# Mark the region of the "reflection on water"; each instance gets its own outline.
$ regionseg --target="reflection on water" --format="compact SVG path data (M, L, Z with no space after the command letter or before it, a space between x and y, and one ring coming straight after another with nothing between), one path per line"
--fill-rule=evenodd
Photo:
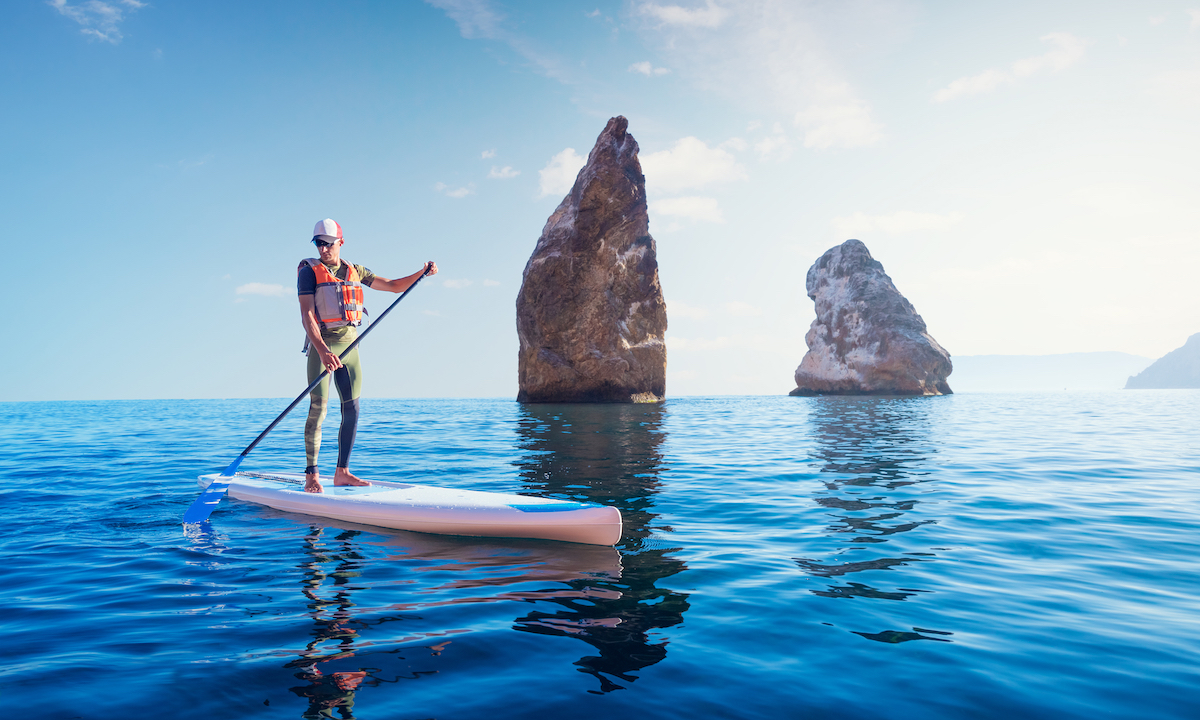
M600 654L583 656L576 664L600 682L599 693L616 690L637 679L633 673L666 658L668 640L653 631L679 624L689 606L687 594L657 586L659 582L686 569L683 562L670 556L679 549L658 546L654 533L670 532L653 511L664 463L661 448L664 437L662 406L611 404L547 405L523 405L518 428L523 448L529 454L518 463L525 486L538 495L595 502L620 508L624 525L620 547L624 566L619 580L597 583L607 593L586 598L557 597L552 600L560 608L554 613L536 610L517 620L518 629L534 633L574 637L593 646Z
M306 536L305 551L309 557L300 565L303 571L302 592L309 602L307 606L314 623L312 631L313 638L299 654L300 658L288 663L285 667L312 666L316 663L353 655L354 644L358 636L352 612L351 594L356 588L350 581L359 574L363 557L352 540L360 533L349 529L335 535L337 549L326 549L321 542L325 529L319 526L312 526L310 534ZM328 597L320 597L321 590L327 591ZM323 588L327 579L333 588Z
M824 460L824 472L855 476L828 483L831 490L846 486L871 486L892 489L924 480L929 473L924 467L936 449L930 438L930 403L937 402L937 398L822 397L813 399L811 418L818 458ZM883 497L874 500L852 497L844 499L848 502L888 502Z
M443 485L511 491L523 480L532 492L612 500L624 509L629 532L622 550L539 541L514 542L401 533L281 513L229 498L207 532L179 535L179 517L197 496L193 475L227 465L229 448L243 447L247 426L269 423L278 401L0 404L0 430L17 439L0 459L7 563L0 567L5 596L3 696L15 713L48 718L349 718L668 717L977 719L1042 718L1181 719L1200 708L1200 597L1196 418L1200 413L1200 390L1137 393L971 394L929 399L775 398L680 399L643 425L624 407L599 409L641 436L645 452L602 436L609 448L584 454L553 435L587 423L507 401L377 401L388 417L363 434L363 466L385 469L389 479L419 478ZM258 469L293 465L303 428L293 422L290 440L259 449ZM597 456L618 467L587 469ZM568 482L559 468L581 471Z
M818 578L842 578L853 575L857 581L828 585L812 592L817 596L834 599L908 601L930 591L914 587L901 587L904 569L936 559L935 548L923 547L914 531L936 520L911 518L922 501L912 498L910 486L931 480L930 466L937 450L929 435L934 398L885 398L823 397L812 399L811 426L817 458L823 462L824 484L828 493L814 498L817 504L830 510L826 536L835 542L827 559L795 558L800 568ZM865 638L889 644L924 639L948 642L948 632L915 628L911 631L890 629L874 632L852 631ZM889 588L874 587L863 580L882 578L878 571L900 573ZM855 559L842 560L848 554Z
M310 620L310 639L302 648L277 651L292 658L282 666L307 684L289 688L290 693L309 700L302 717L354 719L355 695L359 690L438 673L437 661L458 636L473 631L465 627L429 628L430 611L459 605L512 602L555 602L578 603L620 599L621 558L615 548L530 540L486 538L462 538L402 532L382 536L379 529L347 523L310 524L304 542L300 588ZM373 606L355 599L381 593L393 599L398 594L409 600ZM373 666L350 664L355 670L323 671L320 664L341 661L336 666L345 667L351 658ZM387 579L365 579L368 574L391 576ZM268 514L302 518L275 511L264 511ZM545 587L528 588L531 583L547 583Z
M309 681L308 685L290 688L291 693L309 700L309 707L301 716L306 719L332 718L335 710L342 719L353 720L354 697L355 691L366 676L367 672L337 672L325 676L315 665L295 674L298 679Z
M351 596L356 587L351 581L358 576L364 557L354 541L359 532L345 529L335 536L336 547L327 549L322 541L326 528L314 524L305 538L306 559L299 565L302 571L301 592L307 599L308 612L313 621L311 632L313 639L297 653L300 657L285 664L284 668L303 668L293 676L309 684L290 688L291 693L309 700L309 707L301 716L307 719L312 718L334 717L333 711L346 720L354 718L353 712L355 692L367 676L366 670L323 673L316 664L354 656L361 624L353 617ZM327 579L332 587L324 588Z

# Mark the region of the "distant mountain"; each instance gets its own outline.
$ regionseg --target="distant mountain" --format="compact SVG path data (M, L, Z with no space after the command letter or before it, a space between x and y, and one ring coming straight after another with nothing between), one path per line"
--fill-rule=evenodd
M1154 361L1150 358L1119 352L1088 352L1045 355L984 355L952 357L954 369L947 381L955 392L989 391L1119 390L1130 375L1140 372Z
M1138 374L1129 378L1125 386L1126 389L1200 388L1200 332L1189 337L1183 346L1164 355Z

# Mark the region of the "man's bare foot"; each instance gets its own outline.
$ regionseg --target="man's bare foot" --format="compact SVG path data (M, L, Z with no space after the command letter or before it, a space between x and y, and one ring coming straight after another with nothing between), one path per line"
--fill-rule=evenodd
M316 493L323 493L323 488L320 482L318 473L305 473L305 492Z
M337 467L335 471L334 486L368 486L372 483L360 479L350 473L347 468Z

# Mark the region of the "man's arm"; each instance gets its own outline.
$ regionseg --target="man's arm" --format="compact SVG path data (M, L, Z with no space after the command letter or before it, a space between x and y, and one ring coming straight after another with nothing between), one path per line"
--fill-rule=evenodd
M309 340L311 347L317 351L324 367L331 373L343 366L342 362L329 348L321 337L320 326L315 314L315 295L311 294L299 295L302 325Z
M438 271L436 264L431 261L421 270L411 275L402 278L391 280L376 275L370 286L371 289L399 293L403 292L413 285L426 271L427 267L429 275L435 275Z

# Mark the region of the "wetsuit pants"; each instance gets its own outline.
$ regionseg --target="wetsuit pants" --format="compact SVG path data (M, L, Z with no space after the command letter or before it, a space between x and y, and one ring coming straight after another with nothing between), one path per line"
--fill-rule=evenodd
M341 424L338 437L338 456L337 467L348 468L349 459L355 441L359 411L362 376L358 350L357 347L342 359L343 367L331 374L341 403ZM305 427L306 471L315 473L321 442L323 421L328 411L330 376L326 376L310 394L310 407ZM308 382L312 382L324 369L318 353L310 346L307 355L307 370ZM344 351L353 338L343 343L330 343L329 348L336 356Z

